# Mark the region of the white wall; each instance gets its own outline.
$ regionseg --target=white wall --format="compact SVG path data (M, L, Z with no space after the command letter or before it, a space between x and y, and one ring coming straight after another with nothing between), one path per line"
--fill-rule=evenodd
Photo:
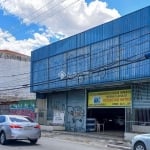
M30 84L30 61L17 60L9 58L9 59L4 58L0 58L0 99L13 99L13 97L20 100L21 99L35 99L35 94L31 93L30 92L30 88L20 88L27 84L31 85ZM15 88L19 88L20 89L15 89ZM7 90L10 89L12 90ZM3 90L5 91L2 91Z

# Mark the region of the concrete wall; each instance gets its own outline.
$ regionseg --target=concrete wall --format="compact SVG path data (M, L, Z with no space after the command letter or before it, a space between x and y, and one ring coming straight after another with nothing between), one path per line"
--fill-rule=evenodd
M25 87L30 85L30 61L28 58L27 60L15 59L12 56L8 57L2 57L1 55L0 60L0 99L4 101L7 100L12 100L31 99L35 99L35 94L31 93L30 92L30 88L27 88ZM11 89L12 90L7 90L7 89ZM16 89L17 88L19 89Z

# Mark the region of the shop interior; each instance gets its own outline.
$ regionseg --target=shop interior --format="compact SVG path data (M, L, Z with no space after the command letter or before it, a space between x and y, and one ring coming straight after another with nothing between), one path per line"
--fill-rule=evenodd
M88 108L87 113L87 131L96 131L97 129L97 124L99 124L103 125L103 130L108 131L124 131L125 129L125 108ZM92 125L93 122L93 127Z

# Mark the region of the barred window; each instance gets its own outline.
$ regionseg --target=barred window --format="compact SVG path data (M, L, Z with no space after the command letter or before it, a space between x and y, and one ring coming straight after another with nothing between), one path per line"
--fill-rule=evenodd
M139 125L150 125L150 109L148 108L142 108L140 109L136 109L134 110L135 114L134 118L135 118L134 124Z

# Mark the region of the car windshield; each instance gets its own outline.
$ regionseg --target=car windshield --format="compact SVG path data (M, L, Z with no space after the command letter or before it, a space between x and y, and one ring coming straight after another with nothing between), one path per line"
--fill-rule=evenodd
M29 118L21 117L9 117L12 123L13 122L33 122L28 119Z

